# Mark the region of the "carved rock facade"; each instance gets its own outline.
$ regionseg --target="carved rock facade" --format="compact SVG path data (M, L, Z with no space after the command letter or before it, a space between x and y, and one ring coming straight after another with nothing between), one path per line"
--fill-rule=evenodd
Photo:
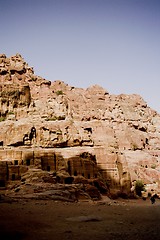
M3 54L0 55L0 126L1 130L0 141L0 187L6 187L10 181L20 180L29 169L41 169L44 171L52 172L53 176L57 176L58 181L65 183L68 181L71 183L76 182L78 178L89 181L99 179L105 184L109 192L120 192L130 194L134 182L139 179L143 181L149 191L153 190L159 193L160 185L160 115L155 111L148 107L145 101L138 95L111 95L104 89L97 85L84 89L71 87L61 81L57 81L51 82L35 75L33 69L24 60L19 54L15 56L8 58Z

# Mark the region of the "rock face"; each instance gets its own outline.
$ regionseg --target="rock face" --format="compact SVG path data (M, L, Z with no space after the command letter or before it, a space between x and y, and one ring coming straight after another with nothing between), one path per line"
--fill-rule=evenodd
M93 189L98 186L99 191L110 193L117 192L124 193L128 195L132 192L135 181L141 179L148 191L154 190L157 194L160 190L160 116L156 111L152 110L140 96L135 94L131 95L111 95L104 89L98 85L92 86L86 89L75 88L68 85L61 81L48 81L34 74L33 68L29 66L19 54L8 58L2 53L0 56L0 125L1 129L0 142L0 187L7 187L10 182L21 180L26 173L32 169L38 169L44 172L50 172L55 182L55 176L57 182L69 184L83 183L92 184Z

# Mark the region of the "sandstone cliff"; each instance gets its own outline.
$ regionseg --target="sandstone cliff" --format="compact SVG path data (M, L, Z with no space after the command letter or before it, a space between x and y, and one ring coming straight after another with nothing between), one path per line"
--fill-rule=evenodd
M98 190L106 192L117 192L129 194L134 190L134 182L139 179L142 180L147 191L159 193L160 187L160 115L148 106L146 102L138 95L111 95L104 89L98 85L92 86L86 89L82 89L69 86L61 81L56 81L52 82L35 75L32 67L29 67L22 57L18 54L9 58L2 54L0 56L0 126L1 130L0 141L0 187L7 187L10 182L22 180L25 174L41 170L41 174L49 174L53 181L58 181L61 183L91 183L93 188L98 186Z

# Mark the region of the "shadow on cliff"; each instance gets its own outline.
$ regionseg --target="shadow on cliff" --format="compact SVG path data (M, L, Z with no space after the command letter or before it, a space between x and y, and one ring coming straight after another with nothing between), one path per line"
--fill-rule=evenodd
M82 153L66 159L61 154L51 153L47 153L42 156L41 157L41 164L42 170L48 171L49 172L53 172L53 176L57 178L56 179L57 183L66 184L82 184L84 185L88 184L98 189L98 190L101 194L105 194L109 196L110 197L115 198L120 197L127 198L127 195L125 191L121 188L119 178L118 180L114 179L113 174L112 174L101 168L97 166L96 156L91 154L87 152Z
M119 180L116 180L112 174L106 170L98 167L97 164L96 156L88 152L83 152L68 158L64 158L63 154L58 153L54 150L47 150L49 151L43 150L35 152L31 151L23 155L23 159L19 160L14 160L4 164L4 172L1 166L0 179L2 187L7 187L7 182L9 182L16 186L16 181L20 181L23 186L26 180L31 184L36 184L35 179L38 183L63 184L65 189L65 186L71 186L74 188L80 188L81 191L88 193L91 198L96 199L100 199L100 195L106 195L112 198L122 197L127 199L127 195L123 189L121 188ZM7 173L7 176L4 175Z

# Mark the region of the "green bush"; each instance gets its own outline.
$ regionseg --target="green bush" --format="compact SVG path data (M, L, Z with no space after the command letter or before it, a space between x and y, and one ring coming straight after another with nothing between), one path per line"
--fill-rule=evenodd
M8 112L9 115L14 115L14 112Z
M63 91L61 90L59 90L55 93L58 95L63 95Z
M145 188L143 183L142 180L138 180L136 181L135 190L137 195L140 196L143 194L140 192L145 191Z
M56 118L58 117L54 116L50 118L45 119L47 120L45 121L56 121L58 119Z
M151 166L152 169L156 169L156 165L154 164L152 165Z
M133 151L139 150L138 149L138 148L137 144L133 143L132 146Z
M5 121L7 119L4 117L0 117L0 122Z
M56 117L58 116L54 116L50 118L45 119L47 120L45 121L52 121L61 120L65 120L65 116L60 116Z

